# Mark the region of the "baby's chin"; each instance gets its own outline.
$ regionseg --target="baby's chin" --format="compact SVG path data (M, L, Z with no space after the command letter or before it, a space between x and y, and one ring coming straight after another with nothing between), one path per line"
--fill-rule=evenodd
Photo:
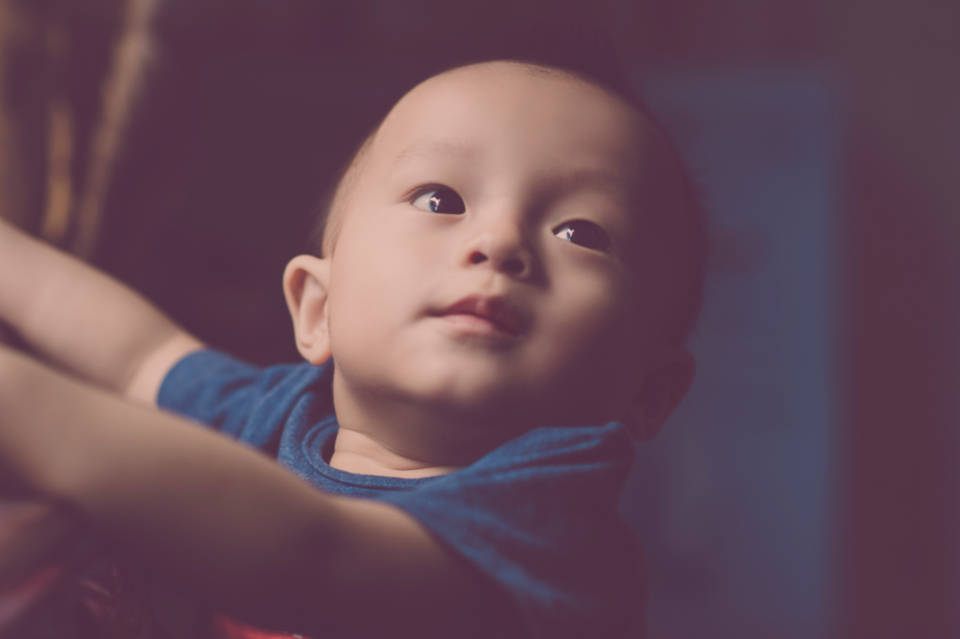
M495 440L506 439L540 426L574 426L604 424L609 420L609 409L614 403L607 392L590 381L566 375L536 375L518 366L509 366L493 357L475 357L465 362L455 358L433 358L405 359L400 366L365 366L342 378L357 396L370 401L383 401L391 413L417 416L422 423L435 423L440 431L459 430L467 439L476 438ZM604 384L608 390L613 384Z
M594 400L588 404L579 393L573 394L566 391L538 388L532 385L503 383L503 378L480 383L475 379L472 384L461 378L452 384L411 390L408 398L433 414L441 415L463 428L484 431L498 431L515 435L542 426L569 426L601 424L611 420Z
M481 364L468 368L446 368L435 371L425 371L423 376L411 376L411 392L423 401L462 407L464 411L500 415L518 415L541 425L580 425L604 420L603 416L616 401L612 394L615 383L607 379L596 368L593 375L581 374L585 367L576 368L575 374L564 374L562 369L539 375L523 374L515 368L494 365L485 367Z

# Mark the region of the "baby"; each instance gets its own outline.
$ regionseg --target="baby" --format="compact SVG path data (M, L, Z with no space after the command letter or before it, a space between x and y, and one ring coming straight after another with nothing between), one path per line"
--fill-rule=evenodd
M684 342L696 315L703 270L703 224L681 163L665 135L647 115L616 92L573 72L513 60L463 66L431 77L405 95L359 148L333 196L316 255L297 255L284 270L283 287L303 363L258 369L205 347L124 286L8 227L0 224L0 317L37 353L65 374L0 346L0 470L30 494L42 497L210 607L250 625L311 636L637 637L642 634L642 573L632 536L616 515L619 490L632 458L631 437L652 438L688 390L695 368Z

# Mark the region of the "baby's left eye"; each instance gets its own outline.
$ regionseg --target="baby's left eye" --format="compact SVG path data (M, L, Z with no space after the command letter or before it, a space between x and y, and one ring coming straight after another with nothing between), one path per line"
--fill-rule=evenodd
M449 214L461 214L465 212L465 205L461 197L451 188L440 185L435 185L422 188L417 191L411 201L412 205L422 210L436 213Z
M585 220L574 220L560 225L553 230L554 235L559 238L594 250L605 251L610 248L610 239L606 232L596 224Z

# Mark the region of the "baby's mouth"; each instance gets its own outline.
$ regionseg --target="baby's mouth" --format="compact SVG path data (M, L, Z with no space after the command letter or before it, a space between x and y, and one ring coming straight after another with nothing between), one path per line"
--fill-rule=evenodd
M496 331L512 336L518 336L526 330L528 322L524 315L502 297L493 297L478 295L470 295L438 311L429 314L436 317L446 317L455 318L461 315L465 324L471 322L476 326L490 325Z

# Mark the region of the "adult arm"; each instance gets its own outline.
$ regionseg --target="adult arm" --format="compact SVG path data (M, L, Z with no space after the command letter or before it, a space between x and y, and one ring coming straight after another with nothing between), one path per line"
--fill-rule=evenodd
M101 386L141 401L153 404L161 381L172 365L184 355L200 347L201 343L182 329L144 298L116 280L80 261L22 232L0 218L0 322L8 325L30 349L56 366Z
M63 552L76 532L76 523L69 513L55 504L25 494L21 483L0 465L0 608L9 612L5 615L0 614L0 634L6 623L15 618L18 607L14 602L25 598L24 590L37 591L38 570L49 575L60 567L50 562L67 559ZM15 340L7 327L0 323L0 348L13 345ZM32 579L31 584L25 584L24 579ZM28 600L21 605L28 606Z
M463 636L476 620L494 620L491 607L492 588L408 515L386 504L325 494L255 451L181 419L120 398L63 375L11 351L0 349L0 462L35 491L71 508L78 516L138 560L143 560L208 604L251 624L306 634L334 631L340 636L371 636L399 628L425 636Z

